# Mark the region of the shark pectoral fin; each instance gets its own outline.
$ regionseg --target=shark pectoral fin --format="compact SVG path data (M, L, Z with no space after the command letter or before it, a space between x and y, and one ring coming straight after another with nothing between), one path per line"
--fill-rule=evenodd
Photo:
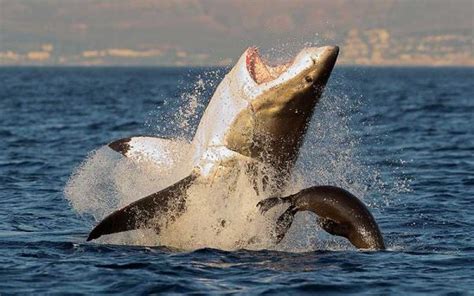
M153 146L159 146L163 145L163 142L171 141L170 139L148 136L132 136L134 137L129 137L116 140L108 144L108 147L117 152L127 157L134 152L142 151L144 152L148 149L145 148L150 148Z
M160 215L175 213L173 214L178 215L185 209L186 195L186 191L198 176L195 172L187 177L168 187L160 191L140 199L121 209L114 212L101 221L89 234L87 241L98 238L103 235L110 234L137 229L142 228L154 227L148 223Z
M327 232L332 235L340 236L345 237L347 238L349 234L350 229L349 225L343 223L339 223L333 220L325 218L319 218L318 221L319 226Z
M175 154L183 152L183 149L187 150L191 147L190 143L182 140L162 138L161 137L141 136L135 136L133 137L125 138L114 141L108 144L108 147L126 157L136 161L150 161L159 164L165 164L169 165L174 159Z

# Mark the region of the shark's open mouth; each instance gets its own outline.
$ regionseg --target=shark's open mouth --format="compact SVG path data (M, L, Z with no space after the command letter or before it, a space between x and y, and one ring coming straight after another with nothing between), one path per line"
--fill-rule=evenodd
M260 55L258 50L256 47L248 48L247 54L246 61L248 71L250 75L257 84L265 83L273 80L277 78L289 68L292 64L293 60L285 62L278 64L271 64L263 59Z

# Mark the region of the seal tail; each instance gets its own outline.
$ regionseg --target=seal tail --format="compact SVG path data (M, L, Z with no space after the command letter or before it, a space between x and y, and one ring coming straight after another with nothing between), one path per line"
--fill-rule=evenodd
M163 214L172 214L177 215L168 217L174 219L184 211L186 198L186 191L197 177L194 173L187 177L168 187L160 191L145 197L134 202L127 206L112 213L102 220L89 234L87 241L96 239L105 234L110 234L137 229L142 228L149 228L152 226L159 232L158 225L150 225L151 221Z

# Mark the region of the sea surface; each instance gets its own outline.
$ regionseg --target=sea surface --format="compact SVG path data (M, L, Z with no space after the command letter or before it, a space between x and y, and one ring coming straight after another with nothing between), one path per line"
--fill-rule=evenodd
M269 250L243 250L225 251L217 249L178 250L164 246L149 247L86 243L85 239L95 222L90 217L78 214L65 196L64 189L72 173L93 150L115 139L141 134L174 136L180 134L190 137L218 81L228 69L220 68L46 68L42 67L0 68L0 294L93 294L112 293L137 294L160 293L193 293L294 294L298 293L396 295L413 294L466 295L474 292L474 68L356 68L336 66L321 103L322 109L316 112L307 141L318 142L317 133L327 133L318 147L327 147L317 155L323 165L329 167L324 160L336 167L351 166L333 179L356 180L365 193L364 199L371 209L384 235L389 250L379 252L359 251L349 246L339 248L319 241L306 250L296 252ZM190 128L184 131L176 126L175 113L192 98L198 102L189 123ZM322 169L309 160L314 154L302 152L307 157L301 166L308 173ZM343 122L344 132L339 138L340 129L324 125L327 112L335 114L326 118L334 123ZM352 158L340 156L350 138Z

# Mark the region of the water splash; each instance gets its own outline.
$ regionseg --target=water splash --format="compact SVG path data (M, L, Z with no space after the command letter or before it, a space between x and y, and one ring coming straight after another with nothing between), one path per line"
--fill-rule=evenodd
M147 119L145 124L150 130L152 134L161 136L165 135L187 140L191 141L197 128L201 116L210 98L214 92L219 82L227 71L221 67L214 69L210 69L192 76L188 74L184 82L178 83L181 90L181 94L175 98L171 98L165 101L164 106L158 106L156 110L151 111ZM166 112L163 107L167 107L174 112ZM170 107L170 102L174 102L173 107Z

